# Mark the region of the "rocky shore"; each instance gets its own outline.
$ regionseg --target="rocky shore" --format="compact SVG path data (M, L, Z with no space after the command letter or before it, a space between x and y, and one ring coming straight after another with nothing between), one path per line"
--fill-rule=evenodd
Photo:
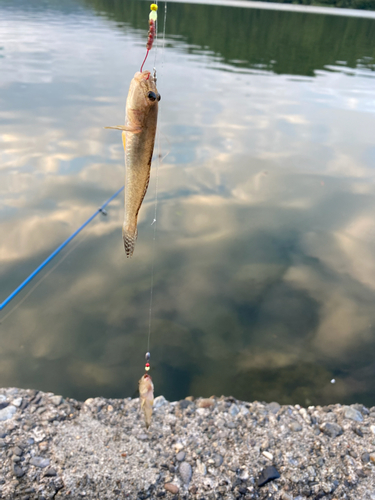
M226 397L168 402L161 395L155 400L153 420L150 429L146 430L138 399L112 399L96 398L81 402L49 393L11 388L0 390L0 499L38 499L89 498L102 500L159 498L176 499L260 499L289 500L326 499L375 500L375 408L368 409L362 405L342 406L338 404L324 407L281 406L277 403L245 402Z

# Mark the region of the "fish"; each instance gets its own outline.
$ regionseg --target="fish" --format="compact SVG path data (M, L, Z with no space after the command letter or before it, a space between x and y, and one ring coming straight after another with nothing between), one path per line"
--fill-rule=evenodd
M144 414L146 427L148 429L151 424L151 420L153 408L154 396L154 387L151 376L148 374L144 374L139 381L139 389L141 408Z
M126 105L126 114L125 125L114 126L105 128L121 130L125 155L126 174L125 179L125 213L122 231L124 246L127 257L132 257L137 237L137 224L138 214L149 184L151 164L153 153L157 125L158 105L161 97L156 88L156 71L152 76L149 70L140 72L136 72L130 84Z

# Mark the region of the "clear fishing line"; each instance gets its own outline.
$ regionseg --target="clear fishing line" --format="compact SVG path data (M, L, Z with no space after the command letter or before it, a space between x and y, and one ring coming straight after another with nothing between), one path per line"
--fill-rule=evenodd
M152 255L151 268L150 300L149 313L149 323L147 343L147 351L145 356L146 364L146 370L147 372L150 366L149 362L150 358L150 343L152 324L153 293L154 283L154 271L155 263L156 243L157 221L158 195L159 175L159 170L162 161L161 157L160 138L159 128L158 126L156 139L157 145L156 179L155 184L154 211L154 215L152 223L153 229ZM165 1L164 16L164 21L162 38L161 57L161 69L160 74L162 74L165 42L166 22L167 4ZM157 40L154 62L154 70L156 74L156 60L158 43L157 34L158 30L156 29L155 39Z
M158 20L156 20L155 25L155 47L154 64L154 69L156 66L157 57L158 47L158 27L159 25ZM155 3L158 9L158 1L156 0Z

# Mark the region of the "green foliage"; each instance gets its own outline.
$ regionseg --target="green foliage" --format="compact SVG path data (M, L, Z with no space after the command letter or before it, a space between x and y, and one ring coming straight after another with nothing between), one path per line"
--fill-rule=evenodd
M173 36L175 43L184 42L183 49L192 52L208 51L219 57L226 63L236 66L269 70L279 74L314 76L316 70L320 70L344 60L347 66L354 68L360 65L373 70L375 58L375 23L373 19L287 12L273 10L247 9L191 4L172 4L168 5L168 13L166 29L167 36ZM135 28L147 30L148 5L138 0L82 0L100 14ZM364 3L375 5L375 0L355 0L360 6ZM337 5L347 8L349 0L337 0ZM311 3L310 0L299 0L300 3ZM324 5L333 5L328 0ZM160 13L164 5L160 2Z

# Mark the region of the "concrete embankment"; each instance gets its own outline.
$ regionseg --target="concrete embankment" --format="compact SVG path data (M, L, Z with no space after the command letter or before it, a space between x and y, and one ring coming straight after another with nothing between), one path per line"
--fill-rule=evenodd
M360 404L349 406L334 405L322 407L281 406L277 403L244 402L228 397L168 402L161 396L156 399L151 427L146 430L138 399L112 399L96 398L81 402L49 393L12 388L0 390L0 499L39 499L88 498L104 500L129 498L134 499L158 498L175 499L262 499L289 500L326 499L375 500L375 408L369 409Z

